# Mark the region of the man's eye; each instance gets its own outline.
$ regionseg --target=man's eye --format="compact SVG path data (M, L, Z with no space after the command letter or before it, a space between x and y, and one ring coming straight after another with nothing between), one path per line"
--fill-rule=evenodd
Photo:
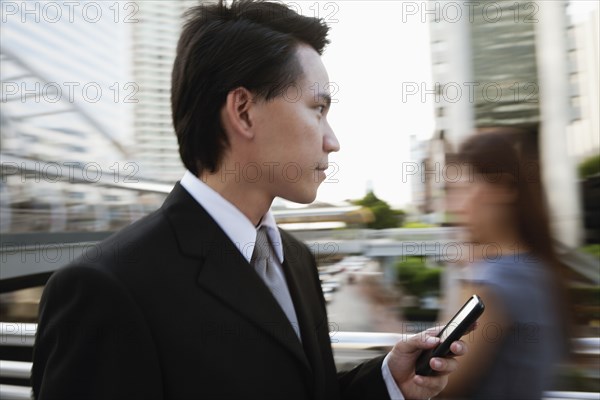
M322 105L320 105L317 107L320 114L323 114L325 110L326 106Z

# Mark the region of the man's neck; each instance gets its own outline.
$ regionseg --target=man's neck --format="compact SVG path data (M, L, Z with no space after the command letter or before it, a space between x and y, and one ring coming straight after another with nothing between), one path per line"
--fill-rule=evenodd
M217 172L214 174L203 174L198 178L241 211L251 222L253 225L257 226L262 218L267 212L272 204L273 198L259 189L258 185L249 183L231 181L223 180L221 174Z

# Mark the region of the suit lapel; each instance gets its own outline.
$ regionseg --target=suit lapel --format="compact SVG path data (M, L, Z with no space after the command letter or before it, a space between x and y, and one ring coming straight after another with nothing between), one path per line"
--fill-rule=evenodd
M224 238L223 246L209 254L198 276L198 282L199 286L221 300L265 332L282 345L289 351L308 369L309 365L299 340L289 321L270 291L251 266L228 239Z
M281 344L288 351L310 372L310 367L302 346L284 313L267 287L236 247L210 216L178 183L163 205L172 224L182 253L198 259L200 266L197 281L199 287L213 295Z

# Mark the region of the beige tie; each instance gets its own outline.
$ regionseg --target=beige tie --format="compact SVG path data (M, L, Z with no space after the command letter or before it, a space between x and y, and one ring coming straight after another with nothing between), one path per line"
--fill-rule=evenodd
M257 232L257 236L255 245L251 259L251 263L258 274L270 290L287 317L298 337L300 340L300 333L294 306L284 277L281 270L278 269L274 261L276 256L273 250L267 234L267 227L261 226Z

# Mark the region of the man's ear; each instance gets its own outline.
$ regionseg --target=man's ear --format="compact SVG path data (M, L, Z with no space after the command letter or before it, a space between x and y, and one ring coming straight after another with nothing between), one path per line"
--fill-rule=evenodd
M239 87L229 92L227 96L226 101L221 111L221 115L224 127L232 134L236 134L241 135L249 139L253 137L252 124L249 111L254 104L254 97L250 91L243 87Z

